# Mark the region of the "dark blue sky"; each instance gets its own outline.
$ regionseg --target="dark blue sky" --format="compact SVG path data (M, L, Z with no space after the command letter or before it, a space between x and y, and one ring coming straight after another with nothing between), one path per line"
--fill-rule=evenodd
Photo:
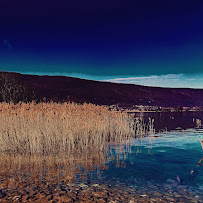
M66 1L59 0L55 1L39 0L2 0L0 6L0 69L4 69L8 71L42 73L53 73L70 75L75 76L84 74L93 79L103 78L107 77L108 79L120 77L177 74L192 75L203 74L203 0L190 1L186 0L148 0L118 1L105 0L101 1L85 0Z

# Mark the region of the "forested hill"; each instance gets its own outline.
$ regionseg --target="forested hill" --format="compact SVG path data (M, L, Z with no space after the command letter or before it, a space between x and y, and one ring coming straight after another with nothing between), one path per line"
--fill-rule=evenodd
M101 105L101 104L106 105L119 104L120 106L143 105L170 107L185 106L191 107L196 106L203 106L203 89L175 88L167 88L151 87L129 84L119 84L107 82L102 82L82 79L62 76L46 76L28 75L16 73L4 72L0 72L0 101L9 101L11 100L15 102L22 101L29 101L33 100L40 101L55 101L59 102L66 101L80 102L78 103L88 102Z

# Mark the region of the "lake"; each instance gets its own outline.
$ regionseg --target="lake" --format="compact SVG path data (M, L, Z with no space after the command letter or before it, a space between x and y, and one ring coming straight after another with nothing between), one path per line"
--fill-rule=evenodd
M168 202L174 201L179 202L203 202L203 198L201 194L203 194L203 164L197 165L203 156L203 150L200 143L200 139L203 139L203 131L202 126L196 127L196 119L203 119L203 114L200 112L184 112L180 113L140 113L135 115L147 120L150 117L155 119L156 134L148 137L136 139L132 139L129 146L124 145L122 146L108 146L105 153L105 157L98 157L99 161L96 159L90 162L95 164L83 167L74 162L73 165L68 165L74 168L75 176L68 186L64 179L68 166L61 164L55 164L55 169L49 164L43 165L44 161L42 161L43 169L41 174L38 169L38 178L44 179L43 183L48 182L48 173L52 174L52 179L58 179L57 185L54 181L54 188L52 192L54 195L55 187L66 193L72 192L76 196L69 198L70 202L79 201L81 197L83 192L90 194L87 198L91 199L93 202L98 201L110 202L110 200L120 202L159 202L163 201ZM21 181L25 183L31 173L32 169L29 166L23 174L23 167L21 167L22 173ZM5 168L1 167L0 170L1 183L5 182ZM14 172L16 169L9 173L9 178L15 177ZM35 187L31 180L28 187ZM11 168L14 161L9 161ZM53 175L55 170L57 171L55 176ZM2 192L6 188L2 186Z
M203 113L201 112L197 112L189 111L187 112L161 112L163 113L152 112L146 113L148 112L142 113L143 112L137 113L135 113L135 116L140 117L142 117L146 122L150 116L152 118L155 120L155 127L156 131L163 130L167 129L168 131L178 129L176 128L186 129L191 128L195 128L196 126L196 119L199 119L203 121Z

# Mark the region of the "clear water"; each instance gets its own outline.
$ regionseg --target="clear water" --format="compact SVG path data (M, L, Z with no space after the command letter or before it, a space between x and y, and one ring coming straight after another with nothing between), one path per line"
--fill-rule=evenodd
M110 167L108 171L105 171L105 174L109 174L111 178L112 177L117 177L125 179L132 176L135 178L141 178L147 181L151 181L164 182L170 179L177 179L177 175L183 180L182 182L186 184L195 185L203 185L203 164L198 167L197 168L197 164L203 156L203 151L199 140L203 137L203 131L195 132L196 131L191 132L184 131L180 132L171 132L167 135L163 135L152 139L150 144L147 137L142 142L141 147L138 147L137 139L132 141L131 152L127 156L125 160L126 168L115 168L111 162ZM192 176L190 173L191 170L195 170Z
M181 192L181 190L187 190L200 195L203 191L203 162L198 168L197 165L203 156L203 151L200 143L200 139L203 139L203 129L187 129L189 130L172 131L165 134L158 134L154 137L132 140L130 148L126 148L125 153L120 153L115 146L113 149L113 155L118 155L120 166L118 167L117 160L108 160L108 170L101 170L102 174L99 180L113 184L124 184L128 187L135 188L141 190L157 190L167 192L169 189ZM190 173L192 169L194 172Z

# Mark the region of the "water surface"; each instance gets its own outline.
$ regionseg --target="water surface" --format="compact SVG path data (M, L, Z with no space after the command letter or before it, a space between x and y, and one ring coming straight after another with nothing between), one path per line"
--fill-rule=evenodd
M162 112L158 113L156 112L152 112L146 113L148 112L142 113L143 112L137 113L135 113L135 116L140 117L142 117L146 122L150 116L152 118L155 120L154 124L156 131L163 130L167 129L168 131L178 129L176 128L186 129L191 128L195 128L196 126L196 119L199 119L203 121L203 112L197 112L189 111L187 112Z

